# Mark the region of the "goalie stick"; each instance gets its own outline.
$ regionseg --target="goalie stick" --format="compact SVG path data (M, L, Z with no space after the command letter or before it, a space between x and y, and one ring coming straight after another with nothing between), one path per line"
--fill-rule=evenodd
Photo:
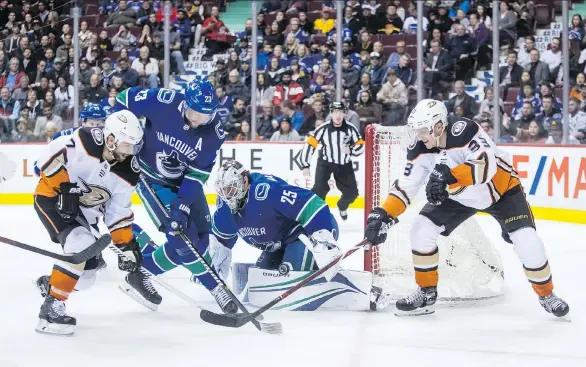
M256 311L249 315L243 314L233 315L219 314L206 310L201 310L201 317L203 320L216 325L235 328L241 327L255 318L259 316L298 290L307 285L314 280L318 278L324 273L342 260L363 247L369 244L365 239L358 244L348 250L342 255L338 257L328 264L286 291Z
M96 256L104 250L108 246L111 241L111 236L107 234L102 236L98 236L96 241L86 249L77 253L71 254L60 254L49 251L0 236L0 242L22 249L61 261L73 264L81 264Z
M229 288L223 280L211 266L207 262L195 247L189 238L182 232L179 232L179 236L186 244L206 269L206 270L223 289L236 304L243 313L242 315L247 316L251 314ZM271 334L278 334L282 333L282 325L278 322L273 323L261 322L262 319L256 320L257 315L248 321L251 321L258 330L264 332ZM141 174L140 176L140 180L163 213L168 219L168 211L156 194ZM203 321L217 325L218 324L209 321L203 316L213 312L201 308L200 317Z

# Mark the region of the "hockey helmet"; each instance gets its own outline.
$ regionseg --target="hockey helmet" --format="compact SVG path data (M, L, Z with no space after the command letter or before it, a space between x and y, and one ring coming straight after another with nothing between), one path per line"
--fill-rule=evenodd
M194 80L188 84L184 92L185 96L186 108L185 115L187 119L192 123L192 127L209 124L213 119L214 114L219 102L213 85L207 80L199 82Z
M101 106L97 104L87 104L80 113L79 119L85 126L90 127L102 126L106 120L107 114L105 110Z
M249 176L249 171L245 169L242 164L235 160L228 160L219 168L214 185L216 191L220 199L228 205L232 213L236 213L242 206L248 191L244 178Z
M131 112L127 110L122 110L111 114L106 120L103 130L104 138L107 147L118 161L119 154L126 155L137 155L141 149L143 144L143 130L138 118ZM107 140L109 136L114 136L114 148L107 145Z
M415 107L409 116L407 121L410 137L414 140L418 138L420 132L427 131L433 135L434 128L437 123L441 122L445 128L448 123L448 113L444 103L441 101L430 99L422 99Z

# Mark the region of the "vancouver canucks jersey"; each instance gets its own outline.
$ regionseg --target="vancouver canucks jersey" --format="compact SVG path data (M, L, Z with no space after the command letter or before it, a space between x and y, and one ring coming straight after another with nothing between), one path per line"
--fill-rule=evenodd
M234 215L227 205L218 197L217 208L212 218L212 233L227 247L232 248L236 242L238 236L250 245L264 251L275 252L284 245L296 240L299 234L303 233L310 235L319 230L324 229L332 232L337 228L337 224L326 203L311 191L297 186L290 185L278 177L256 173L251 173L251 183L244 206Z
M190 204L195 192L202 190L213 168L217 155L224 140L225 134L216 116L211 123L195 128L189 128L184 118L185 102L184 95L174 90L161 88L149 89L135 87L123 91L117 96L115 110L127 109L140 118L144 118L144 144L141 150L139 160L141 171L147 178L154 183L173 188L178 190L178 195Z

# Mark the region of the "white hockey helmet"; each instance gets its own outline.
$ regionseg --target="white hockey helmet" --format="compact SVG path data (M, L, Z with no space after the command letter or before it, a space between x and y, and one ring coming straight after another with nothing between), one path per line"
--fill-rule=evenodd
M114 137L114 148L107 146L110 151L122 150L116 153L128 155L137 155L142 147L143 143L143 137L144 133L138 118L131 112L127 110L124 110L115 112L108 116L105 122L103 130L104 134L104 138L107 142L107 139L110 135Z
M434 126L439 122L441 122L445 128L448 124L448 113L444 103L441 101L430 99L422 99L414 108L408 118L407 123L412 138L415 139L420 131L424 130L429 131L433 136Z
M235 160L228 160L219 168L214 185L216 191L221 200L227 204L232 213L236 213L241 208L248 191L244 178L249 176L249 171L245 169L242 164Z

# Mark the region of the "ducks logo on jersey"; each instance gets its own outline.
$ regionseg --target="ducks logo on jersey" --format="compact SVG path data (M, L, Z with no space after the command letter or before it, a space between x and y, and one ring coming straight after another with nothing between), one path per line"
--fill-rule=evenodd
M163 175L168 178L175 179L182 177L183 174L187 167L187 164L179 159L179 153L174 149L170 154L166 154L165 151L156 153L156 165L159 172Z
M83 194L80 198L80 205L86 208L89 208L104 204L112 197L112 195L109 190L104 187L97 185L88 183L81 178L78 178L81 187L81 191Z

